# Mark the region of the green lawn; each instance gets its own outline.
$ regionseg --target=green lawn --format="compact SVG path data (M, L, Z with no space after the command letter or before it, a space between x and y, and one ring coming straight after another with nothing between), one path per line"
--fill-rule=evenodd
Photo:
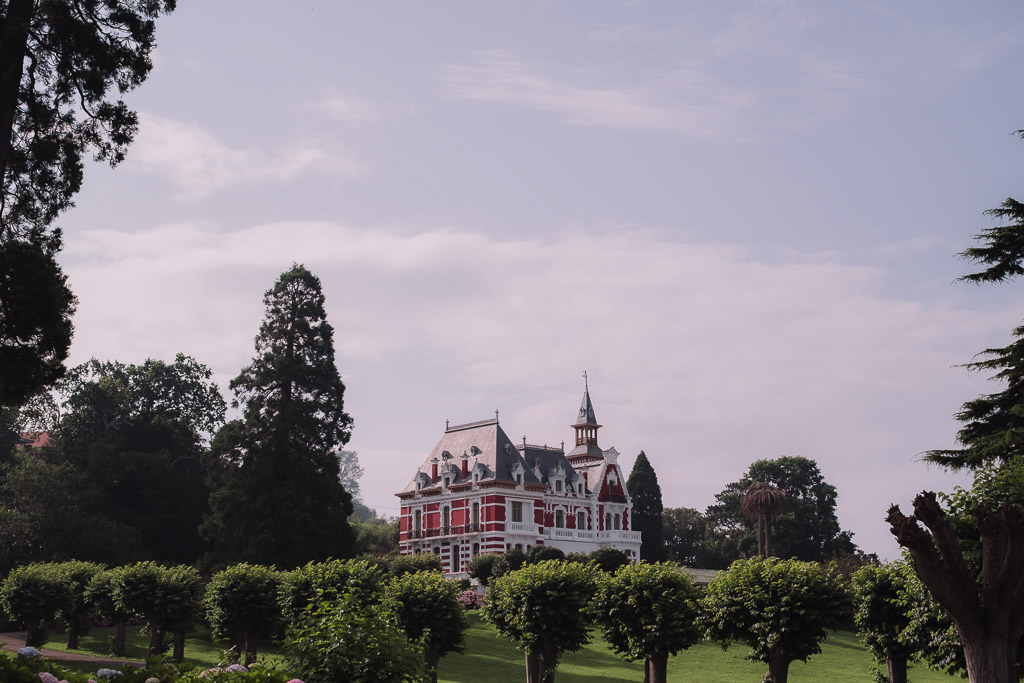
M207 668L222 663L222 651L227 647L227 643L212 643L208 630L203 626L186 638L185 652L185 661ZM111 657L112 628L95 628L79 638L79 648L70 652ZM140 627L129 627L126 633L126 659L145 660L149 641L149 635L142 633ZM258 653L258 658L269 663L280 660L279 647L270 646ZM52 635L50 640L43 646L48 649L66 650L64 635Z
M511 642L497 636L493 628L482 622L477 612L469 612L470 627L466 637L466 653L449 655L441 661L438 680L444 683L521 683L525 678L523 654ZM700 644L669 660L669 681L673 683L759 683L767 669L765 664L746 662L747 647L735 645L724 651L718 645ZM869 669L872 660L854 633L836 632L823 646L823 652L806 662L796 662L790 667L791 683L858 683L872 681ZM601 638L597 638L581 652L564 654L556 679L566 683L632 683L644 680L641 663L629 663L616 656ZM220 662L223 645L211 643L208 631L202 629L186 640L185 659L203 667L214 666ZM111 629L94 629L80 639L80 654L110 655ZM149 638L136 627L128 630L127 658L144 659ZM911 671L912 683L951 683L955 680L943 673L917 667ZM269 662L279 660L278 648L269 648L259 656ZM64 650L64 641L58 636L44 647Z
M447 683L474 683L481 680L490 683L521 683L525 678L523 653L481 621L476 613L471 613L465 654L448 656L442 660L439 669L439 681ZM669 660L668 678L671 683L758 683L767 670L766 664L746 662L747 647L735 645L724 651L718 645L700 644ZM854 633L838 632L823 645L823 652L805 662L795 662L790 668L790 682L795 683L858 683L872 681L870 672L871 658ZM635 683L643 680L642 664L625 662L613 653L602 639L596 638L585 650L564 655L558 669L556 680L566 683ZM951 683L956 680L943 673L917 667L910 672L913 683Z

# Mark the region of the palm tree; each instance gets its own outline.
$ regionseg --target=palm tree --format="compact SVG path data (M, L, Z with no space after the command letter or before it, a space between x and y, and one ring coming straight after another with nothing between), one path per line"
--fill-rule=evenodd
M772 555L771 520L775 517L789 509L790 505L789 499L783 491L769 484L762 482L755 482L746 489L740 510L742 514L751 517L756 517L758 524L758 553L763 557L768 557Z

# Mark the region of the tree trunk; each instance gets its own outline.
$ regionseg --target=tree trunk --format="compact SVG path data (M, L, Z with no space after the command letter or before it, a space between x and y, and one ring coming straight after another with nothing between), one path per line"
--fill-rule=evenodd
M991 637L966 640L962 637L969 681L973 683L1016 683L1014 672L1014 659L1008 649L1004 639Z
M239 658L240 663L245 658L246 640L246 635L244 626L240 624L236 624L233 629L231 639L231 647Z
M185 629L178 629L174 632L172 660L176 662L181 662L184 657L185 638L186 634Z
M113 650L113 654L117 657L125 657L125 651L127 618L114 619L114 632L112 644Z
M765 525L765 516L763 513L758 515L758 554L762 557L766 557L766 548Z
M645 663L645 681L649 681L649 683L667 683L667 669L668 653L666 652L648 658Z
M34 641L39 630L40 620L37 616L32 618L26 619L26 631L25 646L34 646L38 644Z
M775 654L770 654L768 659L769 671L769 680L773 683L787 683L788 679L788 668L790 664L790 659L786 656Z
M162 654L163 650L163 631L159 624L150 621L149 627L150 633L150 640L148 648L147 657L153 657Z
M890 683L908 683L907 674L907 657L892 657L887 659L887 672Z
M433 683L437 683L437 672L439 657L436 648L430 647L425 647L424 652L424 656L429 676L430 676Z
M556 645L551 639L545 639L544 644L544 652L542 662L542 683L554 683L558 657L558 653Z
M764 557L773 557L773 549L772 528L771 526L772 520L770 515L765 515L765 529L764 533L765 543L765 550Z
M244 665L247 667L256 661L257 656L258 640L257 634L247 630L245 638L245 650Z
M86 631L87 627L85 618L81 616L76 616L69 620L67 627L66 649L70 650L79 648L79 636Z
M15 121L29 33L29 24L35 10L33 0L11 0L7 5L6 15L0 22L0 186L6 185L7 175ZM0 228L0 237L4 237L2 232Z
M531 651L527 651L525 655L525 662L527 679L527 683L541 683L540 672L541 674L541 657L539 653Z

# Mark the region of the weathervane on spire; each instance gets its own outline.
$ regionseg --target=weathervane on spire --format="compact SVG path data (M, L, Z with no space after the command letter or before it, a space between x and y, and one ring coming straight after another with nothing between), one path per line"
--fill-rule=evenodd
M583 377L585 381L585 390L589 391L588 380L587 372L585 369L583 372Z

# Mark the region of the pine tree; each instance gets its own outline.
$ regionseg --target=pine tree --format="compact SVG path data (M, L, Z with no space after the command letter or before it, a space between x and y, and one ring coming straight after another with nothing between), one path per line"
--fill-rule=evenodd
M656 474L645 453L641 451L637 457L627 483L627 488L633 503L632 529L642 532L641 559L652 562L663 561L665 553L663 539L662 516L663 507L661 491Z
M343 407L344 386L334 362L333 327L327 322L320 280L301 265L293 265L265 295L266 316L256 339L256 357L230 384L237 405L244 408L243 419L226 424L213 441L211 511L202 529L215 548L213 561L273 564L284 570L316 560L347 557L353 553L354 541L347 519L352 510L351 498L339 481L338 452L350 438L352 420Z

